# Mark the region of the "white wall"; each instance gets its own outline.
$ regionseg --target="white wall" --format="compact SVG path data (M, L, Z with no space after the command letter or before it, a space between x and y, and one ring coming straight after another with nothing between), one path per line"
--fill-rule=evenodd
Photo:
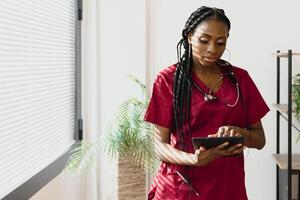
M125 1L117 0L99 0L99 25L100 29L99 36L99 55L100 61L99 65L100 71L99 81L100 85L100 117L99 121L101 125L101 135L105 135L108 127L111 122L116 115L118 108L123 101L132 96L136 96L140 94L139 87L126 76L132 74L144 82L145 80L145 1L137 0L129 0ZM100 168L100 200L117 199L116 194L116 178L117 174L116 166L107 164L110 160L102 153ZM112 192L109 194L108 190Z
M253 0L243 1L229 0L225 1L213 0L191 0L187 1L177 0L154 0L154 28L153 33L155 37L154 52L155 50L154 63L155 73L167 66L176 62L176 45L179 40L180 34L185 22L191 13L199 7L203 5L218 7L224 9L231 21L232 27L228 44L228 48L231 53L231 57L230 62L235 65L240 66L248 70L269 105L275 102L276 98L275 94L276 90L276 57L271 54L279 50L286 51L289 49L300 52L300 28L298 20L300 17L300 2L295 0L283 1L265 1ZM275 112L273 109L263 120L267 141L265 148L261 151L251 150L246 152L246 180L248 195L250 200L256 200L275 199L276 190L275 177L275 164L271 156L276 151L275 144L276 133L275 130ZM295 56L293 64L299 69L300 59ZM286 150L287 142L282 143L283 150ZM286 101L286 91L283 95L282 101ZM296 144L295 149L299 151L300 144ZM229 56L225 54L225 60ZM282 90L287 90L282 86Z

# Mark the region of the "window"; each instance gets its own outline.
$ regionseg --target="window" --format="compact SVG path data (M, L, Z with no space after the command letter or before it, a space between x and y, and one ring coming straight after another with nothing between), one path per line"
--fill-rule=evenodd
M0 199L5 198L14 191L28 181L66 154L76 142L74 135L78 132L78 120L80 116L80 93L79 89L80 75L79 70L80 56L79 51L80 45L80 24L77 19L78 9L77 0L0 0L0 148ZM22 198L27 195L23 194Z

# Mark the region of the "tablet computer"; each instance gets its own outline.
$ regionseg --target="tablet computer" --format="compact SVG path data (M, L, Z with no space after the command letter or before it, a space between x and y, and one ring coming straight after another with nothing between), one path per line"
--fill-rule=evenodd
M207 149L214 147L215 147L222 144L226 142L229 142L228 146L225 148L227 148L233 145L238 144L243 144L244 140L244 137L242 136L235 136L231 137L194 137L193 136L192 141L195 151L197 148L198 150L200 146L204 146Z

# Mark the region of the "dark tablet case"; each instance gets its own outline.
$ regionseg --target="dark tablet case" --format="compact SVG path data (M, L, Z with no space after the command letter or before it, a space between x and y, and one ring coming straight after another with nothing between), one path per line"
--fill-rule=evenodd
M214 147L215 147L222 144L226 142L230 142L229 143L227 147L229 147L236 144L243 144L244 141L244 137L236 136L232 137L194 137L193 136L192 141L195 151L197 148L198 150L200 146L203 146L208 149Z

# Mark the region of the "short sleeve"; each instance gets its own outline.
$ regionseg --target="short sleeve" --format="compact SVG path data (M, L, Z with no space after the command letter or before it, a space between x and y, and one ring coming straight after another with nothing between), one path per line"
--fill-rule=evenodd
M257 87L252 79L248 73L249 72L246 72L243 80L244 84L245 82L242 93L246 105L247 113L247 124L248 126L252 125L262 119L270 110L263 98Z
M173 104L172 106L173 98L173 90L172 92L173 85L171 79L166 74L162 74L160 73L157 77L153 85L153 89L150 101L144 117L144 120L148 122L162 126L171 129L173 126Z

